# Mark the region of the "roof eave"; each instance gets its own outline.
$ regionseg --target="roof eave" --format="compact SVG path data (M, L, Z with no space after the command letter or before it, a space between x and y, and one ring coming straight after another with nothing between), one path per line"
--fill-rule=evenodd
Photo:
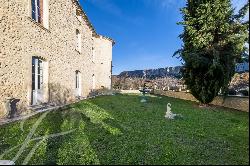
M88 26L91 30L93 34L93 36L98 37L102 37L112 42L112 45L115 45L115 41L112 39L108 37L98 34L97 33L94 27L91 23L90 20L89 20L87 15L83 10L78 0L73 0L74 4L75 2L76 4L79 8L81 11L86 22Z

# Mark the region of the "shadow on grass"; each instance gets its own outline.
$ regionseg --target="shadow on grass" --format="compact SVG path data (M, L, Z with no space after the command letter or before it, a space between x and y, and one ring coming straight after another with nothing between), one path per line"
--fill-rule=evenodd
M123 164L167 164L220 163L224 164L231 163L245 163L247 154L243 148L247 144L242 140L248 140L248 136L244 134L248 129L245 124L249 121L242 123L242 118L233 116L227 112L218 113L196 110L194 112L192 103L165 97L149 97L149 103L140 103L140 96L136 95L119 95L108 97L98 97L92 100L88 100L77 103L56 111L50 112L42 122L36 132L33 138L71 130L75 131L67 135L46 139L38 148L28 164L44 164L48 165L53 164ZM9 145L14 146L23 141L30 128L41 115L39 115L28 120L25 126L25 135L19 138L16 124L11 124L4 129L0 128L1 137L8 136L8 140L1 141L0 149L5 148ZM173 110L178 111L187 117L185 120L171 122L164 119L165 110L167 102L173 102ZM22 161L34 145L33 142L22 155L23 157L18 160L17 164L22 164ZM6 155L4 159L11 159L12 155ZM238 157L234 158L238 153L240 151L242 157ZM242 145L243 146L235 146L236 142ZM230 149L236 149L235 151Z
M51 116L47 119L47 123L51 125L47 129L48 133L58 132L62 132L65 127L69 129L77 128L76 132L64 137L52 138L47 141L46 152L45 157L46 155L46 165L57 164L72 164L70 163L79 164L100 164L96 150L92 148L90 140L96 140L96 138L89 138L89 135L86 133L93 132L92 135L96 135L103 131L107 135L117 135L122 134L118 128L108 124L106 121L107 119L109 122L113 121L111 116L104 110L93 104L88 102L84 102L69 106L63 110L65 111L59 111L55 113L55 116ZM96 134L93 129L93 128L99 128Z
M49 165L53 165L57 164L57 158L59 149L62 144L63 144L64 140L60 139L60 137L58 138L48 138L47 143L45 154L45 163L43 164ZM64 120L63 117L62 113L58 112L55 112L53 116L49 116L45 119L44 123L48 125L45 126L47 126L46 133L60 133L62 132L61 128ZM50 123L53 122L55 123ZM61 111L60 109L59 111Z
M107 135L117 135L122 134L120 130L106 122L110 118L112 122L112 117L104 110L93 104L88 102L80 102L82 103L72 105L49 113L45 115L35 132L22 152L19 158L17 158L16 164L28 163L29 164L44 164L48 165L63 164L100 164L96 151L91 145L87 133L89 131L93 131L92 128L99 128L98 132L101 131L105 131ZM1 157L11 160L16 154L18 150L22 145L25 139L36 122L44 114L40 114L35 117L33 117L25 121L25 131L23 136L18 139L11 136L16 133L13 133L13 126L17 134L22 132L18 123L9 124L4 128L0 128L1 137L10 137L7 139L1 140L0 148L3 153L7 152ZM58 136L50 137L48 136L55 134L59 134L68 131L75 131L71 133ZM43 141L38 138L46 137ZM8 150L15 146L15 149L8 151ZM37 149L31 150L37 145ZM29 160L26 156L30 156ZM96 138L90 138L94 140Z
M141 96L136 95L132 95L119 95L108 98L103 102L101 97L94 100L89 101L96 106L104 112L108 112L113 118L109 118L103 119L103 122L110 126L114 127L120 130L122 134L115 135L108 132L110 130L104 130L97 125L95 125L88 123L86 127L86 133L90 140L91 145L95 150L101 163L104 164L153 164L157 163L158 158L163 151L162 146L159 145L159 143L153 143L151 139L152 135L149 136L151 133L147 131L154 128L149 129L150 124L153 119L149 119L151 114L156 114L155 110L150 108L154 106L153 102L158 98L149 96L148 97L148 103L140 103Z

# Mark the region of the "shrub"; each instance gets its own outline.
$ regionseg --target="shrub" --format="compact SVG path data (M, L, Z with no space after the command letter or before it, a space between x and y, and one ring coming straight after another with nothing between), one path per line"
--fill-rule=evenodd
M88 97L91 97L103 95L113 95L120 92L119 90L114 90L106 88L104 88L100 89L93 90L89 93Z
M236 95L236 91L233 89L229 89L228 94L229 95Z

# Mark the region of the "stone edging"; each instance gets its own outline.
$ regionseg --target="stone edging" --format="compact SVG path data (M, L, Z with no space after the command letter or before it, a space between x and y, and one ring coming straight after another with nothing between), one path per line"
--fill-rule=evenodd
M226 97L224 101L223 96L218 96L210 103L213 105L220 106L228 108L230 108L241 111L248 112L249 112L249 97L248 97L230 96ZM154 93L154 94L166 96L176 98L180 98L178 99L193 101L198 102L191 93L181 92L163 91L159 90L155 90Z

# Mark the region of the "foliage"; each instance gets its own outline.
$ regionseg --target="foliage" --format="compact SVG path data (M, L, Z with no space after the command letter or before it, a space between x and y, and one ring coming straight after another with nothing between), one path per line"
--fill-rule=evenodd
M113 95L120 92L119 91L119 90L110 89L106 88L100 88L102 89L97 89L93 90L89 93L88 97L93 97L101 95Z
M136 77L130 78L121 77L113 76L112 81L113 87L114 89L129 90L137 90L141 88L146 80L146 79ZM171 77L168 76L161 78L156 78L148 80L147 86L151 89L167 89L167 87L176 87L183 84L182 80L179 79L175 77Z
M234 73L235 66L236 62L240 60L242 55L245 51L245 42L249 41L248 34L249 27L248 22L244 22L242 18L246 15L248 8L248 3L239 11L239 14L235 15L231 6L230 0L188 0L186 6L181 10L183 14L183 22L179 23L184 26L184 33L180 35L181 39L183 40L184 44L180 50L176 51L174 55L179 54L184 62L184 67L182 71L184 80L194 97L195 97L202 103L209 103L216 97L221 89L222 93L226 94L228 89L228 85Z
M229 89L228 91L228 95L236 95L237 94L236 90L232 89Z
M217 107L202 110L194 102L186 101L167 97L149 96L147 103L140 103L140 96L134 95L117 95L115 96L102 96L80 102L69 106L62 109L49 112L35 132L33 138L40 137L45 135L63 132L74 129L74 132L63 136L50 138L45 140L39 145L31 159L27 164L44 164L48 165L53 164L83 164L101 164L105 165L128 164L142 165L144 164L163 165L167 164L174 165L237 165L249 163L249 122L248 113ZM43 113L30 118L23 123L23 131L20 126L22 122L11 123L0 127L0 155L6 150L23 143L34 124L43 114ZM167 103L171 103L172 107L171 112L183 115L183 119L172 121L166 120L164 117ZM15 164L21 164L37 141L32 141L28 145ZM5 155L2 159L11 160L19 149L18 148L13 151Z

